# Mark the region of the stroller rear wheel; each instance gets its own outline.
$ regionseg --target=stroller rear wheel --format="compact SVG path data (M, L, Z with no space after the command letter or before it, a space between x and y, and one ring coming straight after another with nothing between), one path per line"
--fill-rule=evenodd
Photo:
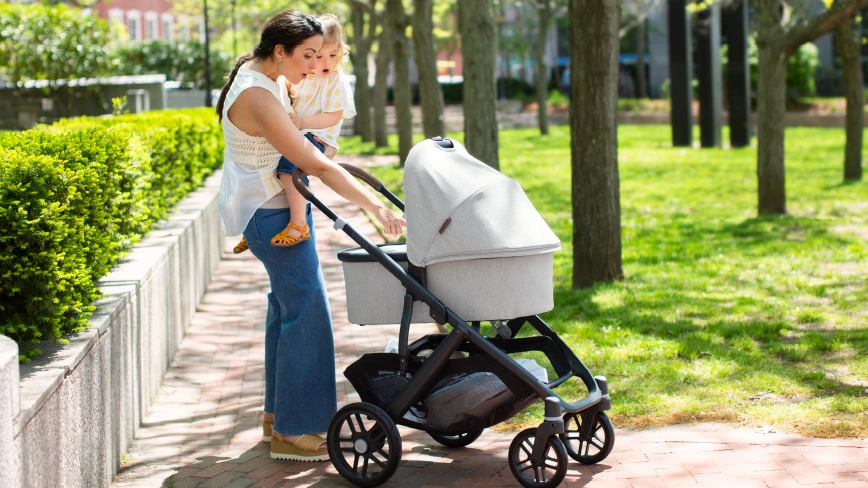
M375 487L387 481L394 473L401 459L402 445L400 435L394 421L379 407L366 403L352 403L339 410L330 422L327 434L327 446L332 463L341 476L357 486L366 487Z
M564 415L565 432L561 436L570 457L583 464L595 464L605 459L610 453L614 444L615 435L614 428L609 418L604 412L600 411L595 415L590 437L584 439L581 434L583 417L581 413Z
M469 445L480 437L484 429L480 429L478 430L473 430L469 432L456 435L448 436L429 433L432 438L440 444L448 447L457 448L465 447Z
M541 459L534 459L532 455L537 428L530 428L519 433L512 442L509 449L509 467L518 482L526 488L546 488L558 486L564 480L568 467L568 459L566 450L560 438L556 436L549 437Z

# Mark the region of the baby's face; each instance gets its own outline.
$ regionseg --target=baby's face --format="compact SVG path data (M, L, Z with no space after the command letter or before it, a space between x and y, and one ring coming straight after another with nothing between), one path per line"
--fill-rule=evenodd
M323 43L321 49L316 53L317 65L313 73L313 74L323 76L328 76L334 69L339 60L339 56L341 55L339 47L337 43Z

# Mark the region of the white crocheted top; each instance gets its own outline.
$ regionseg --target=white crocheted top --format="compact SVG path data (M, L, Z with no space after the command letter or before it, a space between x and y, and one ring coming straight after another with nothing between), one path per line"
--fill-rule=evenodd
M228 112L233 103L244 90L253 87L262 87L272 93L288 111L292 110L285 81L282 77L276 82L259 72L243 68L238 71L223 103L222 124L225 142L223 173L218 203L219 212L225 233L229 236L240 235L257 209L284 190L275 172L281 155L264 137L251 136L235 126L228 117Z

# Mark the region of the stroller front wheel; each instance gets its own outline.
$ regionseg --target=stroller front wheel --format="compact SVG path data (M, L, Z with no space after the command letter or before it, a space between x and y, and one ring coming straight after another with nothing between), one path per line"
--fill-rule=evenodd
M401 438L395 423L381 408L371 404L361 402L347 405L338 411L330 422L327 434L327 447L332 463L340 475L353 484L363 487L375 487L387 481L394 473L400 463L402 448Z
M584 438L581 433L583 426L583 417L581 413L568 414L564 416L564 423L565 431L561 437L571 458L583 464L595 464L605 459L610 453L614 445L615 433L611 421L605 413L601 411L594 416L590 437Z
M458 448L466 447L476 440L481 436L483 429L477 429L479 430L474 430L461 434L448 436L429 433L432 438L439 443L447 447Z
M550 436L547 442L541 459L534 459L532 455L537 428L530 428L521 432L515 437L510 446L508 456L510 470L521 485L527 488L546 488L558 486L564 480L568 467L568 459L566 449L558 436Z

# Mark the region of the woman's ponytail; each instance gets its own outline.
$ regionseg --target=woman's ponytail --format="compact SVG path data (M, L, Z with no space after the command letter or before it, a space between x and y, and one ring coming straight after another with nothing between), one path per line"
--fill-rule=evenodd
M255 57L251 52L238 58L235 65L228 78L228 79L221 92L216 107L216 111L218 116L218 120L222 121L224 103L229 90L241 66Z

